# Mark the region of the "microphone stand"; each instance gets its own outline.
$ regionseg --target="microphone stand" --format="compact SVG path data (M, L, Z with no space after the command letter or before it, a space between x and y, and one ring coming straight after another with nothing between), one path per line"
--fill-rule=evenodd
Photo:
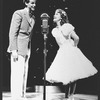
M44 89L43 94L43 100L46 100L46 84L45 79L46 81L46 74L45 76L46 70L46 63L47 51L46 46L47 38L47 34L44 34L44 52L43 50L44 54L44 87L43 91Z
M44 37L44 51L43 49L44 57L44 80L43 93L43 100L46 100L46 81L45 83L46 79L46 74L45 76L46 70L46 63L47 51L46 47L47 39L47 35L49 31L49 27L48 22L49 17L48 14L44 13L41 15L42 22L42 26L41 24L42 29L42 33Z

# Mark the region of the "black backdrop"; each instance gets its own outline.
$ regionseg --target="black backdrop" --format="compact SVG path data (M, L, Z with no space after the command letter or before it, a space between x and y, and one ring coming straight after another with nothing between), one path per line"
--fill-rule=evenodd
M99 56L100 50L100 36L99 25L99 21L98 19L100 18L99 11L100 8L98 2L95 0L37 0L37 4L35 12L36 22L33 33L32 42L32 50L29 67L28 82L28 87L34 87L34 85L41 83L42 83L43 71L44 64L43 63L43 36L41 33L41 20L40 15L43 13L48 13L49 17L50 15L49 23L50 27L49 28L49 32L47 42L47 47L48 51L47 56L47 69L48 69L56 54L58 47L54 39L51 34L51 30L53 27L53 23L52 21L54 12L56 8L60 8L64 9L64 8L68 7L68 9L65 9L68 15L70 23L72 23L75 28L76 33L79 35L80 39L79 45L78 46L83 52L93 63L95 67L99 70L100 62L100 54ZM23 0L8 0L10 1L5 0L3 1L2 10L2 23L3 27L2 36L2 48L3 52L2 63L2 83L3 89L6 89L10 87L10 57L7 51L9 41L8 40L9 31L10 23L12 15L15 10L24 8L25 7L22 1ZM98 74L96 75L86 79L80 80L77 81L77 92L80 93L97 94L99 89L99 78Z

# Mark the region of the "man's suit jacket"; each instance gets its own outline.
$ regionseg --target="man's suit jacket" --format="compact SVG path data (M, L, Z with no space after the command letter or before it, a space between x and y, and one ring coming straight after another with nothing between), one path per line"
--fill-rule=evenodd
M9 46L7 51L10 52L13 50L17 50L19 55L26 56L28 52L28 51L30 48L31 39L32 31L33 27L35 23L34 16L31 18L31 21L29 15L26 8L23 9L15 11L12 17L10 28L9 35Z

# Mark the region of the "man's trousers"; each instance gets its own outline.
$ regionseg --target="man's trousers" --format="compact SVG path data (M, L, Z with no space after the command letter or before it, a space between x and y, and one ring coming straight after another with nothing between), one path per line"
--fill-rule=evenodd
M13 57L12 56L11 54L11 80L10 78L11 82L11 94L12 98L17 98L24 97L26 92L27 79L28 73L28 66L29 56L24 57L20 55L18 55L18 61L14 61Z

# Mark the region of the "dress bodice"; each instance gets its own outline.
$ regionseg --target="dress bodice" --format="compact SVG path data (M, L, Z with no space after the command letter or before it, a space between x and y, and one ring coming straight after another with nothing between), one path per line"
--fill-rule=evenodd
M52 30L52 34L55 38L59 46L60 46L66 43L70 40L70 35L72 30L74 30L74 28L71 24L67 23L68 24L64 24L59 28L57 28L57 27Z

